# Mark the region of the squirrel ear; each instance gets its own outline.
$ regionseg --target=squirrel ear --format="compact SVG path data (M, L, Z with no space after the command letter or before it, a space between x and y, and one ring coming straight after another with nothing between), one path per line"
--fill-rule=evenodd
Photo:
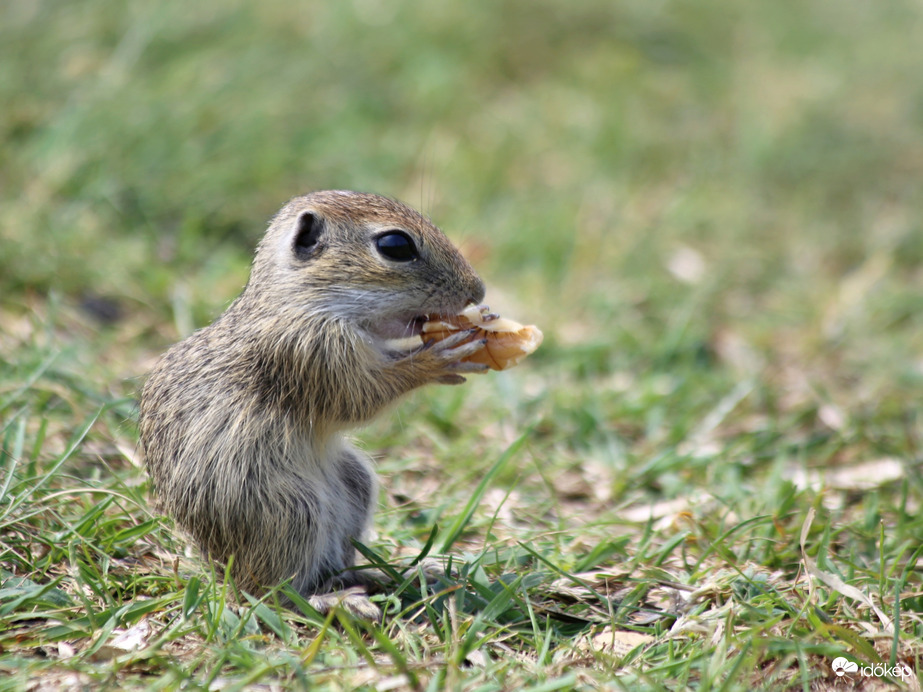
M324 228L324 223L322 219L312 212L305 212L298 217L296 234L294 238L293 247L294 254L300 259L306 259L314 255L318 247Z

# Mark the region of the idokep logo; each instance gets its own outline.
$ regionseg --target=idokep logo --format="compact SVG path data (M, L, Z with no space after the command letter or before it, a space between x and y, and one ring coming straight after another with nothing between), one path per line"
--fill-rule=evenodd
M836 657L832 663L832 670L839 678L848 673L858 672L858 664L849 660L844 657Z
M913 674L909 666L905 664L899 664L893 667L889 667L881 664L860 666L855 662L847 659L841 656L834 659L831 664L832 671L839 677L849 674L858 674L864 677L886 677L899 678L903 681L907 678L911 678Z

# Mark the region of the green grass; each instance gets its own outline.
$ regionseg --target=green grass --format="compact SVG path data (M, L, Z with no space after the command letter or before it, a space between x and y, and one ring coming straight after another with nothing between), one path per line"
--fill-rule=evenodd
M461 3L115 3L8 2L0 10L0 672L0 689L110 688L161 689L626 689L802 690L833 680L833 658L921 670L923 643L921 477L923 344L923 59L918 47L923 11L916 2L789 2L509 1ZM383 489L366 560L398 569L426 554L451 558L454 575L430 587L409 581L380 596L382 622L362 623L247 598L204 563L156 510L136 452L135 398L145 373L166 346L214 318L242 287L255 243L272 213L291 195L336 186L397 196L431 215L471 258L488 283L488 302L505 315L542 326L547 342L519 368L417 393L357 436L377 458Z

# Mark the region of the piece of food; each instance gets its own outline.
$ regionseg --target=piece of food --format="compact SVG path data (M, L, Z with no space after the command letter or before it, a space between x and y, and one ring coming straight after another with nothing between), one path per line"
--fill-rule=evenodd
M533 325L525 326L509 319L502 318L490 312L488 307L482 305L466 308L461 314L454 316L443 316L423 324L421 336L424 342L441 340L460 330L478 329L471 335L471 340L486 338L487 342L482 350L465 359L467 362L482 363L495 370L504 370L515 366L524 358L536 350L543 341L543 333Z

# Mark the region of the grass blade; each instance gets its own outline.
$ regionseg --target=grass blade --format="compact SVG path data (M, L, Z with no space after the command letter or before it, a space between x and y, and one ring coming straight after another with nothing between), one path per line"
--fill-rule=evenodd
M476 487L462 512L451 525L441 546L440 552L447 553L464 530L477 508L486 490L494 478L505 466L524 444L532 432L527 430L503 452L486 473Z

